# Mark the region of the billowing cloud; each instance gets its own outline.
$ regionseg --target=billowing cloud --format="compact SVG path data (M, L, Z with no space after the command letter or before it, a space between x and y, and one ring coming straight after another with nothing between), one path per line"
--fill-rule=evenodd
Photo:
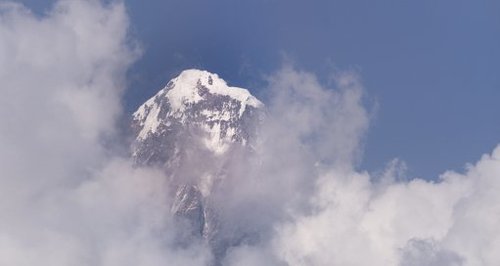
M46 16L38 17L20 5L8 2L0 5L0 76L2 97L0 101L0 111L3 115L3 122L0 128L0 143L2 147L0 158L3 180L10 183L10 193L36 194L45 188L56 184L73 182L83 175L71 173L76 170L83 172L101 161L104 154L100 142L103 135L112 134L115 127L115 121L120 112L120 96L123 90L125 70L134 59L137 53L126 43L128 22L123 5L117 4L104 7L97 1L78 2L74 1L61 1ZM44 178L36 179L32 178L32 173L46 173ZM28 190L24 188L26 182L31 183L32 188Z
M500 147L495 149L491 155L485 155L463 174L449 171L437 178L413 179L406 176L404 163L397 159L388 163L386 171L377 177L355 168L355 155L359 150L369 117L362 104L362 89L360 79L351 73L337 73L337 82L333 88L322 86L313 75L299 71L287 66L272 77L271 90L276 92L270 102L271 130L264 135L274 141L265 144L263 166L269 166L262 179L275 180L267 186L273 198L260 197L266 206L273 205L274 214L281 212L285 214L272 222L272 230L258 245L244 245L230 249L226 265L266 265L263 261L271 265L496 265L500 260L494 250L499 250L500 228L500 196L496 192L500 185L500 163L499 158ZM303 201L293 201L300 195Z
M121 115L121 97L125 87L125 75L128 68L138 55L138 51L128 37L128 18L123 4L119 2L104 4L99 1L59 1L46 15L36 16L19 4L4 1L0 5L0 110L2 117L0 131L0 265L164 265L167 261L177 265L205 265L210 255L197 243L182 247L175 246L176 223L169 214L169 199L163 174L159 170L134 168L128 160L119 157L108 145L117 135L117 120Z
M494 251L499 249L500 199L496 191L500 185L499 174L500 165L497 147L492 155L486 155L464 174L447 172L436 181L427 181L416 179L407 182L397 181L384 185L382 192L367 173L348 173L330 170L321 176L317 184L317 191L312 199L313 206L318 210L315 214L295 216L291 222L278 226L278 231L274 246L280 257L292 265L495 265L500 259Z
M456 266L463 265L463 260L456 253L443 249L442 246L438 245L432 240L419 240L415 239L409 241L404 249L404 253L402 254L401 263L399 263L403 266L415 266L419 265L436 266Z

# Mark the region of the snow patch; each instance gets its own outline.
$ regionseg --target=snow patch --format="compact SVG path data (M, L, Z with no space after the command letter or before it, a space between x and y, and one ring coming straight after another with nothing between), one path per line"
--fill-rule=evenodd
M238 100L241 104L239 112L239 116L241 117L245 110L247 105L257 108L264 106L258 99L251 95L249 91L245 89L237 87L231 87L227 85L227 83L216 74L207 71L195 69L190 69L182 72L179 76L172 80L173 86L166 94L172 107L173 111L182 111L188 103L196 103L204 98L199 93L197 88L200 86L206 87L211 94L222 95L231 97L233 99Z
M134 120L139 121L139 125L141 129L138 135L138 139L142 139L146 138L149 133L155 133L161 123L159 116L159 113L161 109L159 105L155 101L154 96L141 106L133 115Z
M203 141L205 147L217 155L220 155L226 152L229 147L229 141L221 136L221 128L219 123L216 123L211 126L207 125L202 125L202 128L206 131L207 135L207 136Z

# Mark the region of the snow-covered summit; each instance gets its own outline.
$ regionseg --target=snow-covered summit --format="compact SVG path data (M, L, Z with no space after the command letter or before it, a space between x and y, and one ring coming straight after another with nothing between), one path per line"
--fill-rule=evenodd
M133 119L138 122L141 129L138 135L138 139L144 139L150 133L158 132L159 127L164 119L168 117L180 118L183 122L186 118L186 109L190 109L197 104L204 101L212 105L222 102L226 105L221 108L211 108L205 104L206 109L202 111L202 115L206 115L208 120L223 120L227 121L237 119L242 117L247 107L260 108L264 105L247 90L242 88L228 86L227 83L216 74L204 70L192 69L184 71L178 76L170 81L164 88L138 108L138 109L133 115ZM234 111L235 104L237 107L236 114L230 114L230 111ZM222 101L217 101L217 97L223 98L228 97Z
M248 124L255 120L257 109L262 109L263 104L246 89L228 86L226 82L216 74L204 70L190 69L183 71L180 75L173 79L161 90L154 96L141 105L133 115L133 122L137 135L137 142L143 142L149 138L166 134L179 134L177 132L195 129L199 132L205 132L202 141L208 149L218 154L222 154L235 142L246 145L250 131Z
M182 72L179 76L172 80L173 86L171 89L165 88L169 91L165 94L169 99L173 109L178 110L183 108L188 103L195 103L202 99L203 95L196 88L200 86L206 87L211 94L222 95L228 96L242 103L239 114L241 115L244 111L247 105L252 106L256 108L262 106L262 103L253 96L252 96L248 90L241 88L228 86L227 83L216 74L204 70L190 69Z

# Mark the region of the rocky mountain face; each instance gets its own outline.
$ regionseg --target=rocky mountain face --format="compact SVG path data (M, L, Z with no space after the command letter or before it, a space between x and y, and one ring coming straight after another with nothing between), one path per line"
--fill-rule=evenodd
M213 200L215 192L228 179L232 178L229 169L236 160L241 160L241 156L251 156L254 150L258 126L263 116L263 104L245 89L228 86L218 75L205 71L192 69L183 71L179 76L171 80L164 88L138 108L133 115L132 126L135 138L132 148L132 157L138 165L154 165L162 168L168 176L170 187L175 198L170 210L187 223L190 230L187 237L195 237L204 238L212 247L215 257L222 256L231 243L238 240L224 232L232 231L220 218L218 207Z

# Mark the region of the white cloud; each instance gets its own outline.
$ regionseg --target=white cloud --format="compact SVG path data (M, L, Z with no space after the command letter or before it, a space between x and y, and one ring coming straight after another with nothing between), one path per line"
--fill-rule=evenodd
M363 91L359 77L353 72L335 73L335 89L322 86L314 74L298 70L289 65L284 65L283 68L269 78L269 89L272 95L269 105L269 111L271 115L271 123L277 125L266 132L269 138L279 134L286 141L303 144L304 152L311 153L319 162L324 163L347 166L353 165L359 155L361 140L368 126L368 115L361 102ZM283 132L271 132L281 130Z
M273 265L326 265L495 265L500 262L500 258L495 251L500 249L500 194L497 193L500 187L500 146L490 155L484 156L463 175L449 170L439 178L419 179L405 178L405 163L398 160L391 161L381 176L372 176L368 173L355 170L355 156L368 123L368 116L361 103L362 87L355 75L337 75L341 80L335 88L327 88L318 83L314 75L286 67L271 78L271 89L276 92L269 108L272 125L264 129L264 136L273 139L262 148L264 172L260 173L270 196L258 195L264 206L273 206L274 213L286 213L270 223L274 229L258 244L233 248L229 257L235 262L231 265L262 264L260 260L273 261ZM300 194L303 200L294 201ZM348 79L349 83L343 82L342 77Z
M105 7L96 1L60 1L47 16L37 17L19 5L7 2L0 5L0 74L2 98L0 100L0 111L3 115L3 123L0 129L2 176L10 182L24 182L32 178L32 173L46 173L46 177L29 181L44 187L50 186L54 182L69 182L68 177L78 177L68 172L75 170L86 171L88 167L102 160L101 135L113 133L115 120L121 111L120 98L123 88L125 70L137 55L126 42L127 18L122 4L115 4ZM18 165L30 165L22 170Z
M38 17L19 4L3 1L0 5L0 111L2 118L0 129L0 247L0 265L104 265L164 265L167 261L177 265L205 265L210 255L199 242L181 248L175 245L177 225L169 214L169 197L163 174L156 169L135 169L128 160L116 157L104 144L106 138L116 137L116 123L121 114L121 97L124 90L126 70L138 55L138 51L130 42L127 33L129 21L122 2L114 2L107 4L91 1L60 1L45 15Z
M320 211L309 215L299 215L289 222L279 226L275 245L276 255L291 265L463 265L496 265L500 260L495 250L499 249L500 201L497 190L500 183L498 170L500 166L497 156L500 148L496 148L492 156L485 156L463 176L452 171L445 174L436 182L414 179L408 182L403 181L390 183L380 192L367 174L359 173L339 173L334 170L322 176L317 184L317 192L313 198L313 206ZM432 239L431 244L424 242L416 242L415 239Z
M457 255L457 254L447 250L443 250L441 246L436 244L433 240L419 240L413 239L408 242L403 251L401 266L418 266L422 265L431 266L456 266L463 265L463 259Z

